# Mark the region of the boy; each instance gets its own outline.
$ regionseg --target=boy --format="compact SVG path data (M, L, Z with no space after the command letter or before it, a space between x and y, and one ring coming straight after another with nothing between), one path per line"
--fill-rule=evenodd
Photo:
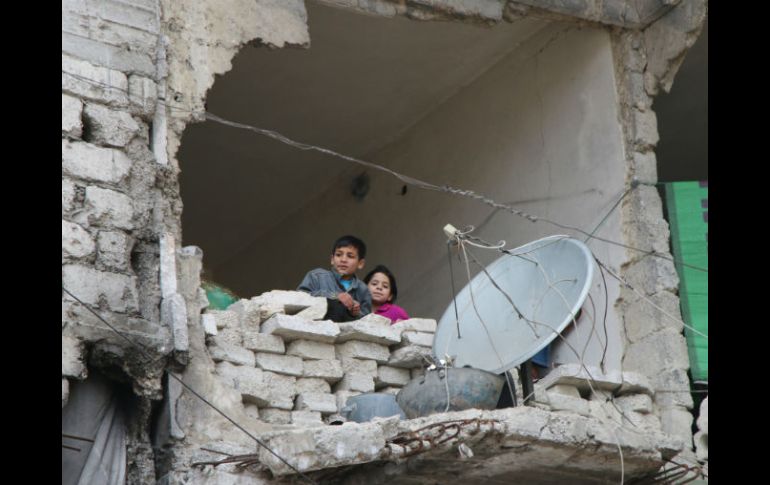
M357 319L371 312L371 296L366 284L357 278L355 273L364 267L365 262L366 248L365 243L356 237L348 235L335 240L331 256L331 271L320 268L315 269L307 273L297 289L309 293L314 296L321 296L327 298L328 304L327 315L323 318L338 322L344 322Z

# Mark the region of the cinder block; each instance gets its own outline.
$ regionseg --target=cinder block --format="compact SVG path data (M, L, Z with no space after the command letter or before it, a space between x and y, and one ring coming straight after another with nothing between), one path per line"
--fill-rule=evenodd
M340 380L343 376L343 372L341 364L338 360L309 360L303 362L303 377L320 378L325 380L330 383L334 383Z
M240 328L239 317L236 312L228 310L207 310L205 314L211 315L214 319L217 329L236 329Z
M104 227L113 227L121 229L129 230L133 229L133 203L127 195L111 190L93 186L88 186L85 192L85 215L89 224Z
M432 333L409 331L404 331L401 335L402 342L406 344L410 344L423 346L428 347L432 347L434 338L434 334Z
M261 320L261 309L259 304L251 300L242 299L228 306L227 311L232 311L236 313L240 322L241 328L258 331Z
M62 257L80 258L84 258L93 254L96 246L92 237L82 226L62 219Z
M286 354L300 357L304 359L315 360L326 360L335 359L335 348L333 344L324 343L310 340L296 340L289 343Z
M62 91L84 98L116 106L125 106L127 102L128 81L125 74L117 70L96 66L88 62L62 54Z
M291 376L283 375L265 371L263 374L263 379L270 389L270 396L266 407L277 408L287 410L292 410L294 406L294 398L296 394L296 378Z
M291 423L300 427L324 426L322 418L321 412L302 410L304 411L291 411Z
M324 414L337 413L337 408L335 396L333 394L321 393L301 393L297 395L295 403L295 410L300 410L315 411Z
M392 325L360 320L358 321L339 323L340 333L337 339L337 343L355 340L360 341L372 342L385 345L389 345L401 342L400 330L390 327Z
M343 408L347 405L347 400L351 397L356 396L361 394L361 392L353 391L340 390L333 393L335 397L338 409L337 413L342 413Z
M201 315L201 323L203 327L205 335L212 336L217 335L217 330L216 323L214 317L210 314L206 313Z
M293 356L275 354L271 353L256 353L256 365L265 370L271 371L276 373L294 376L303 376L303 363L301 358Z
M390 366L394 367L409 368L422 367L425 361L425 358L430 356L432 354L432 350L427 347L413 345L409 345L395 350L390 356L390 358L387 363Z
M291 341L301 339L321 342L326 343L333 343L339 333L339 327L336 323L329 321L311 321L305 320L299 317L281 314L275 314L262 324L261 333L276 335L283 337L287 341Z
M273 290L261 294L253 299L261 305L279 307L283 307L285 315L294 315L308 308L318 306L321 302L325 303L326 299L322 297L316 297L302 291L282 290Z
M124 111L113 110L101 105L88 103L85 107L83 112L89 131L92 141L98 144L120 147L124 147L132 139L139 133L139 124L134 120L130 114Z
M100 231L97 238L98 259L106 266L121 270L125 270L128 268L130 259L131 238L123 232L115 231Z
M70 179L64 178L62 180L62 214L68 213L75 208L76 188L75 184Z
M244 402L243 406L244 408L244 413L251 418L256 420L260 420L259 412L259 408L256 404L252 403Z
M263 376L263 371L254 367L238 366L233 365L228 362L221 362L216 365L217 374L230 386L241 393L242 400L246 403L252 403L256 405L266 405L270 402L273 391L270 385L265 382Z
M252 367L256 366L256 361L254 353L242 347L229 344L218 339L218 335L212 338L212 344L207 347L213 360L216 362L226 361L234 364Z
M118 312L130 312L137 309L137 301L136 278L120 274L101 271L82 265L74 264L72 265L63 265L62 270L64 287L66 288L81 300L89 304L97 305L101 298L105 299L111 310ZM65 299L69 298L65 294Z
M296 389L298 393L331 393L331 385L326 381L319 378L298 378L296 382Z
M375 381L376 387L399 386L403 386L409 383L411 379L410 370L408 369L386 366L379 366L378 371L378 375Z
M82 133L82 121L81 117L83 106L82 101L78 98L62 94L62 134L77 137L81 137Z
M131 105L133 111L137 114L147 117L151 116L155 111L157 96L157 84L151 79L140 75L132 74L128 76L128 99Z
M615 401L619 408L626 412L637 412L643 414L648 414L652 412L653 408L652 398L648 395L644 394L638 394L634 395L628 395L615 398Z
M86 378L87 374L87 370L84 361L84 347L83 342L73 337L62 335L62 376L74 378L82 380Z
M89 143L62 139L62 169L66 175L85 180L115 184L121 184L129 174L132 162L126 154L117 149L100 147Z
M394 327L403 331L413 331L420 332L435 333L437 328L436 321L432 319L412 318L413 319L403 320L392 325Z
M378 373L378 363L374 360L366 360L343 357L340 360L344 372L348 372L366 375L368 375L374 378Z
M416 368L414 368L410 369L410 375L411 379L415 379L421 377L425 374L425 372L424 368L420 367Z
M393 386L388 386L377 391L381 393L386 393L396 395L400 392L402 388L401 387Z
M242 335L240 329L228 327L217 331L217 342L224 342L230 345L244 348L243 343Z
M275 335L262 334L257 330L251 328L243 330L243 343L244 347L256 352L282 354L285 354L285 346L282 338Z
M373 392L375 388L374 384L374 380L371 376L351 373L346 373L343 377L334 387L334 391L350 391Z
M387 363L390 356L390 353L387 346L371 342L353 340L336 345L337 359L348 358L356 358L368 360L374 360L382 364Z
M548 390L546 392L549 405L553 411L567 411L579 414L583 416L590 417L590 413L588 401L583 399Z
M260 419L265 422L273 424L291 424L291 411L282 409L274 408L260 408Z

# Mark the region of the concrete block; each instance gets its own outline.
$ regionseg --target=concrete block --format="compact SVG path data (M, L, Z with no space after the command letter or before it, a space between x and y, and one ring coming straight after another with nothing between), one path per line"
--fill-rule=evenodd
M322 393L301 393L297 395L295 402L295 410L315 411L325 414L337 413L337 409L336 400L334 394Z
M693 415L687 409L680 407L662 408L660 412L661 430L665 433L680 439L688 444L692 442L692 431Z
M411 379L410 369L408 369L386 366L379 366L378 371L378 375L375 381L375 387L399 386L403 386L409 383Z
M654 376L671 369L687 369L689 365L687 346L684 336L669 330L663 330L646 337L639 341L629 345L626 349L623 361L624 369L636 371L648 376Z
M622 385L616 394L620 395L642 393L652 396L654 393L653 386L648 377L637 372L625 371L622 374Z
M217 329L215 320L213 315L207 313L201 314L201 323L203 327L205 335L212 336L217 335Z
M414 368L410 369L410 375L411 379L415 379L424 376L425 372L424 368L420 367L416 368Z
M133 163L126 154L119 150L101 147L88 143L62 139L62 168L64 173L73 177L91 181L103 182L113 184L121 184L129 174Z
M266 371L263 374L263 379L270 391L268 401L266 407L278 408L291 411L294 407L294 398L296 394L296 378L291 376L283 375Z
M554 411L566 411L576 413L590 418L590 411L588 401L580 398L552 391L550 389L546 391L550 408Z
M87 369L84 362L84 345L82 341L69 336L62 335L62 343L61 347L62 353L62 377L69 377L81 380L87 378Z
M296 340L289 343L286 352L286 354L300 357L304 359L315 360L328 360L335 359L335 348L333 344L324 343L310 340Z
M101 102L115 106L125 106L128 100L127 96L128 82L126 75L117 70L97 66L88 62L62 54L62 91L91 100Z
M646 110L632 109L632 115L636 145L641 148L653 148L657 145L659 138L656 115L653 110Z
M261 309L259 304L251 300L241 299L228 307L226 311L231 311L236 313L241 327L248 329L258 330L261 320Z
M83 108L83 104L81 100L75 97L62 94L62 134L77 137L81 137L82 133L82 121L81 116Z
M413 345L409 345L395 350L390 356L387 365L394 367L409 368L422 367L425 362L425 358L430 356L432 352L431 348Z
M161 301L161 320L165 327L172 330L173 349L178 353L186 354L189 350L188 318L185 298L180 293L172 293L163 297ZM177 355L176 358L185 365L187 364L187 355Z
M622 373L618 370L609 369L604 373L599 367L587 365L586 367L576 363L570 363L559 366L551 370L548 375L541 379L539 382L544 388L549 388L555 385L562 384L575 386L583 392L589 392L593 389L596 390L608 390L614 392L618 390L622 384ZM591 384L589 387L589 380Z
M308 308L317 306L323 302L325 306L326 299L321 297L316 297L304 292L299 291L273 290L253 298L252 300L266 306L280 306L284 308L284 313L288 315L294 315Z
M212 344L208 346L209 353L215 362L219 362L224 361L239 365L253 367L257 364L254 353L242 347L229 344L218 339L218 335L212 338Z
M362 393L355 391L340 390L335 392L334 391L334 395L336 400L338 411L336 412L341 413L343 408L345 407L349 398L355 396L359 395Z
M239 328L224 328L222 330L218 329L216 334L217 336L217 341L226 343L230 345L239 347L246 348L243 344L243 339Z
M655 403L661 407L670 407L679 406L691 409L693 405L692 396L690 392L690 384L686 369L671 369L660 372L652 378L653 386L656 390L654 397Z
M319 378L298 378L296 382L296 387L297 393L331 393L331 385L326 381Z
M122 232L114 231L100 231L97 238L98 260L106 266L121 270L125 270L129 267L131 244L132 240L129 236Z
M414 318L402 321L393 324L393 327L404 331L415 331L420 332L435 333L437 328L437 324L435 320L431 319Z
M308 321L298 317L289 315L275 314L262 324L261 333L271 334L281 336L287 341L302 339L316 341L324 343L333 343L340 332L339 327L336 323L329 321Z
M643 394L638 394L634 395L628 395L615 398L615 402L620 409L627 413L634 412L645 414L651 413L653 409L653 404L652 399L649 395Z
M306 308L295 314L299 317L308 320L323 320L328 310L328 301L324 298L319 298L319 300L312 306Z
M67 378L62 378L62 408L67 404L69 393L69 382Z
M336 345L336 353L338 359L347 358L356 358L368 360L374 360L382 364L387 363L390 356L390 353L387 346L371 342L351 340L351 341Z
M206 314L211 316L214 319L217 329L228 329L226 328L236 329L240 329L239 316L236 312L228 310L207 310Z
M82 226L68 221L62 220L62 257L81 258L88 257L94 253L96 246L94 241L90 234Z
M343 357L340 360L344 372L348 372L366 375L370 375L373 378L377 376L378 370L378 363L374 360L366 360Z
M341 364L338 360L310 360L303 362L303 377L320 378L325 380L330 383L334 383L343 378L343 372Z
M303 376L303 362L301 358L293 356L275 354L273 353L260 353L256 353L256 365L265 370L271 371L276 373L294 376Z
M62 214L67 213L73 210L75 206L76 192L76 187L74 183L69 179L62 178Z
M423 346L428 347L432 347L434 338L434 333L419 332L409 331L404 331L401 335L401 341L406 344L410 344Z
M557 393L562 395L569 396L575 398L581 398L580 392L577 387L571 385L563 384L556 384L548 389L548 392L553 393Z
M130 114L124 111L113 110L102 105L88 103L83 110L84 119L92 142L103 145L122 147L126 146L139 132L140 127Z
M111 190L93 186L88 186L85 192L85 214L89 224L104 227L114 227L129 230L133 229L133 203L130 197L124 194Z
M72 265L64 265L62 268L63 286L84 302L93 305L98 305L101 300L105 301L111 310L118 312L131 312L137 309L137 300L136 277L96 270L87 266L74 264ZM65 293L64 299L70 299Z
M281 354L285 354L285 347L283 339L280 337L275 335L261 334L258 329L253 329L249 328L244 330L242 335L243 339L243 346L248 349L252 350L256 352Z
M291 411L291 423L300 427L322 426L324 425L321 413L314 411L303 410L301 411Z
M375 390L374 380L372 376L352 373L346 373L342 379L334 387L334 391L349 391L372 392Z
M254 367L240 366L233 365L228 362L219 362L216 367L217 373L223 381L240 393L244 403L251 403L257 405L266 405L270 401L272 389L265 381L263 375L263 371Z
M244 413L249 417L256 420L260 420L259 412L259 408L257 404L245 402L243 405Z
M374 322L358 320L358 321L339 323L340 333L337 338L337 342L344 342L353 340L371 342L387 345L392 345L401 341L400 330L392 328L390 324L384 324L380 322Z
M370 313L356 321L367 323L390 327L392 325L390 319L386 317L374 313Z
M260 408L260 419L268 423L275 424L291 424L291 411L282 409L274 408Z

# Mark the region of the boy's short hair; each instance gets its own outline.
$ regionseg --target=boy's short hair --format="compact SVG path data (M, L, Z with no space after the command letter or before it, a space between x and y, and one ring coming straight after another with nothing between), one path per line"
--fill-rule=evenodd
M366 246L364 242L360 239L354 236L350 235L346 235L341 237L336 240L332 249L332 255L339 248L343 247L352 246L356 248L358 252L359 259L364 259L366 255Z
M390 289L391 297L390 303L395 303L398 294L396 282L395 278L393 274L386 266L382 265L378 265L367 274L363 281L368 285L368 284L371 279L376 273L380 273L384 274L388 277L390 284Z

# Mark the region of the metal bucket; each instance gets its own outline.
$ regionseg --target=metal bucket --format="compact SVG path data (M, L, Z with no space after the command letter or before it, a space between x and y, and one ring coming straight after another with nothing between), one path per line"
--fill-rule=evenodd
M448 411L458 411L472 408L483 409L495 409L501 394L504 383L504 377L482 370L470 368L446 368L426 371L425 375L412 380L398 393L396 400L410 419ZM449 406L447 410L447 395L449 395Z
M346 420L360 423L369 421L375 417L388 417L398 415L403 419L407 417L397 403L394 395L387 393L367 393L348 398L345 405L341 410L341 414Z

